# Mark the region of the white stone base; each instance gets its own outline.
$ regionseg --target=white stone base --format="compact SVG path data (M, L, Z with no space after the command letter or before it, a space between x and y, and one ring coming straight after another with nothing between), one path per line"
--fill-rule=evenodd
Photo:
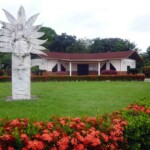
M31 99L13 99L12 96L10 96L6 97L5 101L21 101L19 100L23 101L22 100L28 101L32 100L30 101L34 100L38 100L38 97L33 95L32 94Z
M15 60L13 59L17 59L19 58L13 55L12 56L12 99L15 100L27 100L31 99L30 84L30 80L31 80L30 78L31 70L29 66L30 66L31 59L30 56L26 56L23 61L24 62L22 66L17 68L15 62L14 64Z

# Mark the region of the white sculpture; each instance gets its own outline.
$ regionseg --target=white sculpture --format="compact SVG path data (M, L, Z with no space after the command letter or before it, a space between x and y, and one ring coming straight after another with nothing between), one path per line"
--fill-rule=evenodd
M30 84L31 64L31 60L30 53L37 54L45 54L44 52L40 51L46 49L43 47L39 45L41 45L46 42L46 40L42 40L36 39L41 37L45 34L42 32L38 32L38 31L41 27L41 25L32 26L36 20L39 14L38 14L31 16L26 22L26 16L24 8L21 6L19 9L17 16L17 20L7 11L3 9L9 23L4 22L0 20L0 24L2 24L2 29L0 29L0 52L8 52L12 53L12 98L13 100L24 99L31 99Z

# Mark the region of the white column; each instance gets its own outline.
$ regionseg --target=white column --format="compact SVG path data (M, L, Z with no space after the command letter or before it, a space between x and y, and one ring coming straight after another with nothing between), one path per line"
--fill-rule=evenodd
M106 62L106 70L110 70L110 62L108 62L110 61Z
M62 71L61 70L61 65L59 61L58 63L58 72Z
M69 66L69 75L72 76L72 63L70 61Z
M121 75L122 67L122 61L120 59L120 73Z
M98 75L100 75L100 62L98 62Z

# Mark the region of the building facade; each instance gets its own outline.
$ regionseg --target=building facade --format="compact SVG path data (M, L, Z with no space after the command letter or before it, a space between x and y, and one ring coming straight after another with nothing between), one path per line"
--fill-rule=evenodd
M41 55L40 54L38 58L32 60L32 67L34 66L38 66L40 70L45 70L47 75L70 75L68 76L77 75L100 75L103 70L114 70L118 72L120 74L126 74L129 68L136 68L136 62L138 61L142 61L141 57L140 57L136 51L125 51L123 52L110 52L104 53L84 54L70 53L50 52L46 52L47 56Z

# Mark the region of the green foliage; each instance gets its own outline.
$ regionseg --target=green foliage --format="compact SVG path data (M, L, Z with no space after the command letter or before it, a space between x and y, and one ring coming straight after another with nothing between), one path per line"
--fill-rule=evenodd
M6 70L11 68L11 54L9 53L1 53L0 51L0 69Z
M62 35L58 35L54 37L52 42L49 47L49 50L52 51L63 52L67 52L68 49L76 43L76 37L74 36L68 35L65 33L60 34Z
M82 40L77 40L79 41L75 41L77 42L72 45L72 46L67 49L67 52L72 53L88 53L89 51L89 49L88 48Z
M134 149L139 150L148 150L150 146L150 115L141 112L127 111L126 111L124 115L124 118L127 120L128 124L125 128L125 136L128 140L128 142L127 149L132 150Z
M48 27L42 27L39 31L39 32L43 32L46 34L42 36L44 37L40 38L46 40L47 39L46 43L45 43L42 45L46 48L48 48L51 43L52 43L52 39L57 35L55 31L52 29Z
M144 66L142 70L146 77L150 77L150 66Z
M101 52L109 52L122 51L137 50L139 49L137 49L135 44L128 41L129 40L125 40L118 38L109 38L103 39L97 38L93 40L93 44L91 44L90 48L90 52L94 53Z
M141 56L144 62L143 61L143 66L150 66L150 46L149 46L146 51L147 52L142 53Z
M139 72L140 71L136 68L131 68L128 70L128 74L138 74Z
M17 126L12 134L15 139L15 142L14 146L15 144L15 149L21 149L23 147L23 143L20 137L20 136Z
M39 70L40 72L39 67L40 66L35 66L31 68L31 70L32 74L37 75L39 75Z
M2 70L0 70L0 76L3 76L4 75L4 71Z
M11 77L9 76L0 76L0 82L4 82L11 81Z

